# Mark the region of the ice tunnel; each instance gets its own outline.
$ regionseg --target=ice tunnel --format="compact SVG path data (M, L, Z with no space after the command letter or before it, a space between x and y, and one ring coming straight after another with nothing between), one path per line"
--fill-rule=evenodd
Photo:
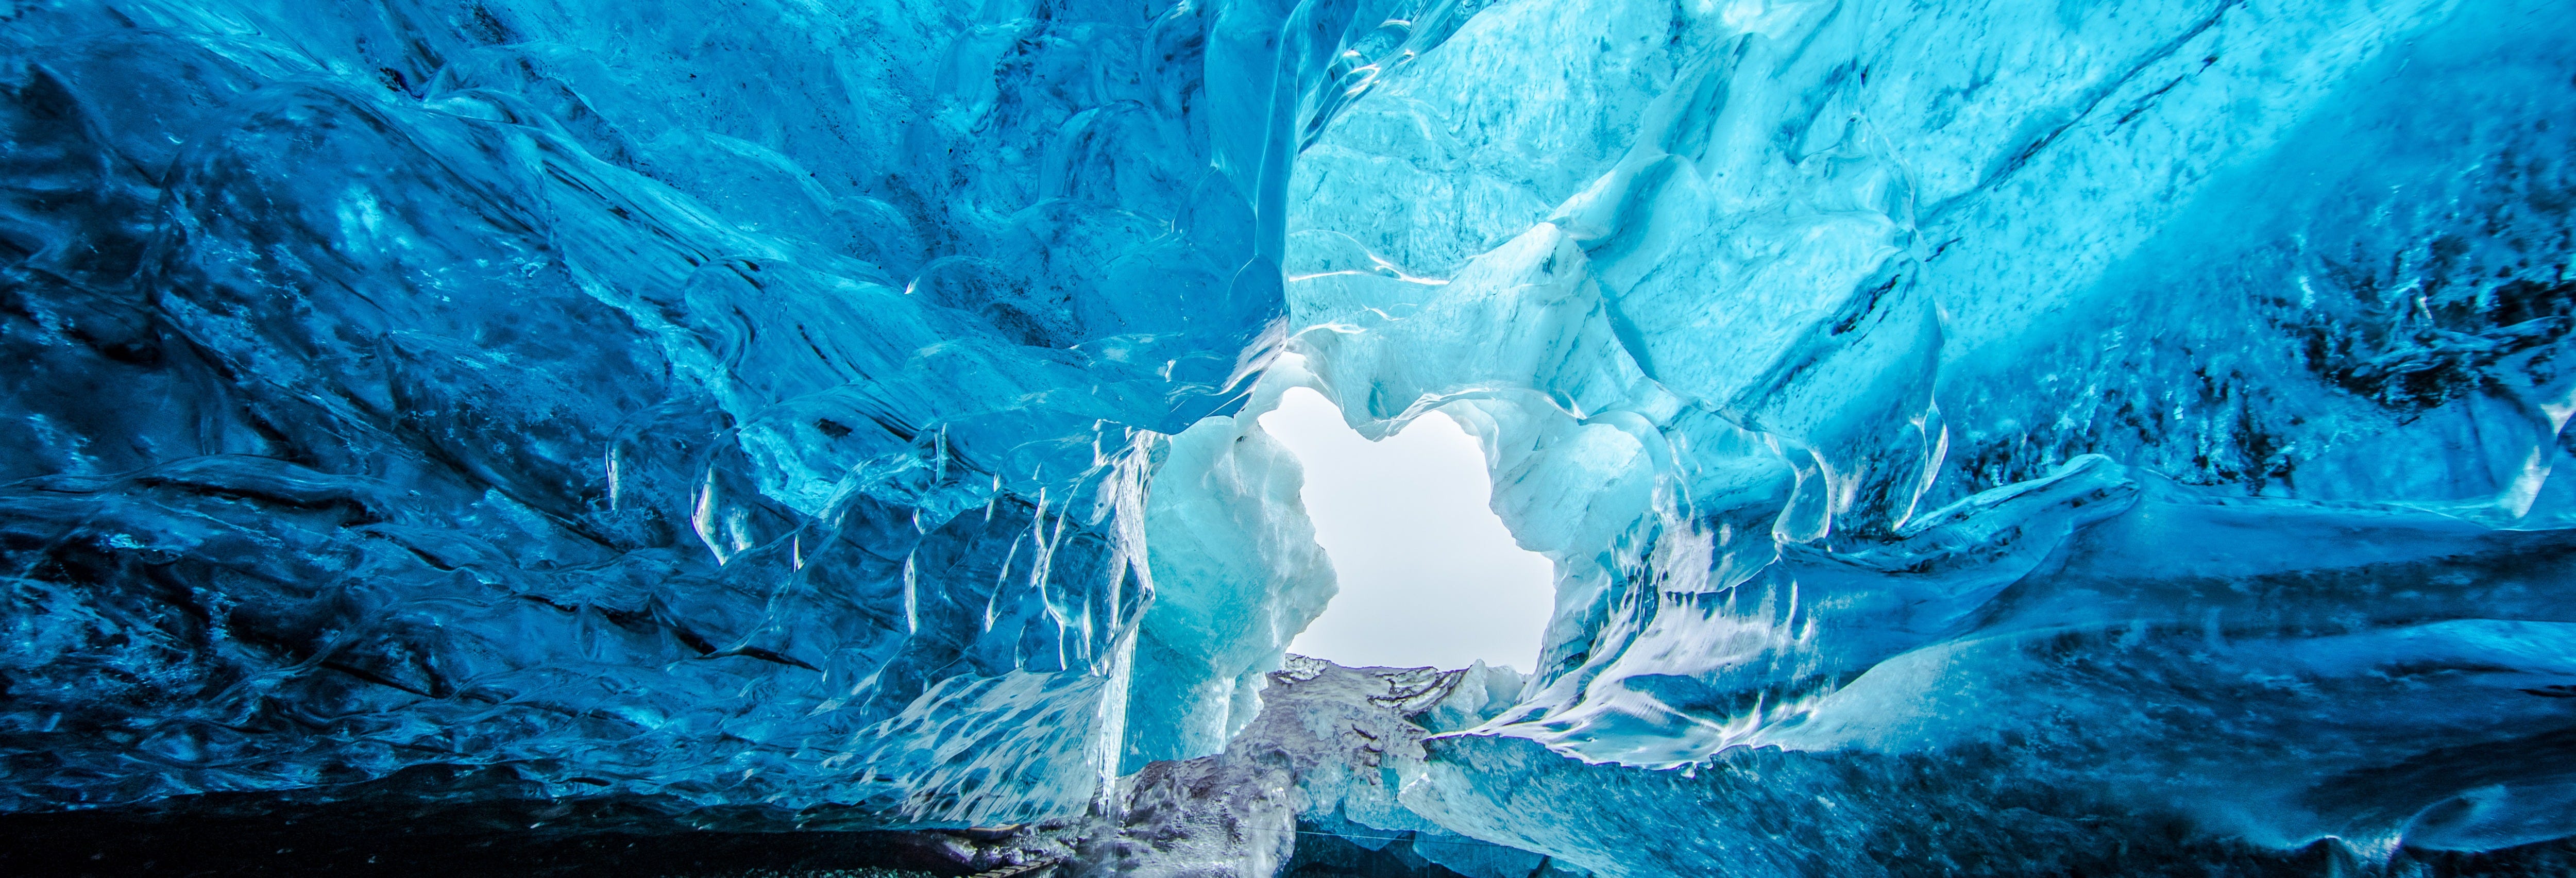
M0 837L0 871L12 873L767 874L1338 876L2526 875L2576 873L2576 555L2576 438L2576 4L2562 0L724 0L0 0ZM1349 667L1289 652L1345 587L1307 502L1308 467L1265 419L1311 397L1367 441L1453 423L1480 451L1485 511L1551 580L1527 666Z

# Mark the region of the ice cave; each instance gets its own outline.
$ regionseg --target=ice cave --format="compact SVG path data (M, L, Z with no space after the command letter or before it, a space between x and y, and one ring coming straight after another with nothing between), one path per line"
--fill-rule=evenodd
M1073 878L1911 878L1915 876L2524 876L2576 874L2576 470L2576 228L2576 0L0 0L0 873L15 875L563 875ZM1350 464L1313 443L1391 454L1439 433L1444 464ZM1386 472L1442 480L1465 504L1412 506Z

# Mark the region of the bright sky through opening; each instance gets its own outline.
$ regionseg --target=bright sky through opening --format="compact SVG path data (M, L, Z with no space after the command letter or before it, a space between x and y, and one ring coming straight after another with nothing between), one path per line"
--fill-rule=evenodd
M1352 666L1463 668L1477 660L1531 672L1553 603L1552 565L1544 556L1521 549L1489 506L1490 484L1480 444L1454 421L1439 414L1418 418L1396 435L1372 444L1346 425L1337 409L1319 393L1298 387L1286 393L1279 408L1261 416L1262 428L1296 455L1305 470L1303 502L1337 574L1340 589L1323 614L1293 641L1288 651Z

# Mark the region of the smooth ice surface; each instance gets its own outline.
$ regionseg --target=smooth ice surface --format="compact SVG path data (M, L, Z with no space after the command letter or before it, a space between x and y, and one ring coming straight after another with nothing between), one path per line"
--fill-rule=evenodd
M1553 607L1552 566L1545 557L1520 549L1487 505L1490 488L1480 444L1444 415L1418 419L1396 434L1371 443L1346 426L1338 409L1310 388L1286 392L1279 407L1261 416L1262 429L1297 456L1305 472L1302 500L1319 542L1332 559L1339 586L1331 604L1289 644L1289 651L1352 666L1463 668L1475 663L1523 668L1534 667L1540 638Z

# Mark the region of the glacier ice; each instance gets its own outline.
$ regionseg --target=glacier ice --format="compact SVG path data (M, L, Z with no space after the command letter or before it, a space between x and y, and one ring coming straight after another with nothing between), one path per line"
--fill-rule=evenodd
M1266 132L1287 122L1253 94L1313 36L1274 37L1282 11L1260 6L946 8L935 5L424 3L334 6L146 1L13 4L7 16L8 479L7 753L0 808L104 807L191 793L339 785L422 764L510 764L561 794L633 794L707 804L852 807L896 823L992 823L1083 808L1126 752L1130 679L1145 679L1139 752L1157 757L1221 734L1232 703L1217 683L1273 656L1171 652L1159 632L1191 623L1188 566L1149 610L1143 479L1188 451L1193 423L1238 405L1278 336L1277 197L1286 180ZM1256 595L1209 594L1195 612L1229 616ZM1214 699L1175 711L1161 693L1182 688Z
M159 806L223 792L331 795L424 766L505 770L545 796L772 815L776 826L991 828L1099 874L1254 874L1369 866L1485 876L2541 872L2575 858L2576 608L2568 350L2576 301L2576 7L2561 1L1284 0L893 2L19 0L0 7L0 409L0 812ZM1557 570L1557 603L1533 673L1339 668L1283 655L1337 588L1298 499L1302 470L1259 420L1296 387L1323 393L1372 438L1437 409L1485 444L1496 515Z
M1468 412L1495 452L1496 505L1523 541L1558 559L1562 608L1529 696L1473 733L1432 739L1429 779L1406 787L1407 804L1458 832L1560 856L1606 874L1868 874L1949 861L1972 871L2138 870L2065 840L2088 815L2173 814L2204 833L2289 850L2326 837L2383 861L2393 848L2488 850L2568 835L2559 773L2535 764L2565 736L2566 521L2567 381L2557 355L2570 327L2567 131L2576 58L2548 38L2571 23L2565 4L1912 6L1730 3L1704 19L1622 16L1608 2L1498 5L1344 111L1295 168L1288 298L1322 382L1358 420L1394 425L1432 405ZM1542 100L1476 82L1573 58ZM1761 829L1662 842L1691 821Z

